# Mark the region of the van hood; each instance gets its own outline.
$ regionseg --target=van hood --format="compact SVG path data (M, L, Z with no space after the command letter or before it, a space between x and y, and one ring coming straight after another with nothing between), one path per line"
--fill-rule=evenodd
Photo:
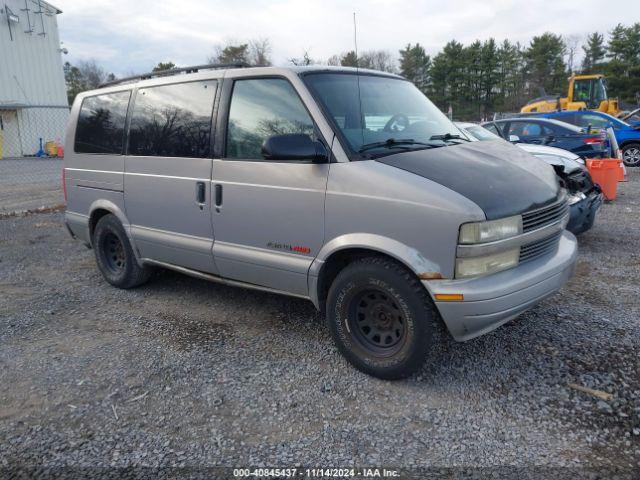
M436 182L464 196L478 205L484 212L488 220L500 218L521 213L528 210L541 207L554 202L560 194L560 187L553 168L545 162L506 142L472 142L458 145L395 154L375 159L378 162L404 170Z

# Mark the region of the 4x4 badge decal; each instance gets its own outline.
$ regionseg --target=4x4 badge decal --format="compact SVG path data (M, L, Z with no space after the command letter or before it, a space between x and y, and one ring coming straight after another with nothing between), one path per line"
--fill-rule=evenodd
M290 251L296 253L307 254L311 252L311 250L309 247L297 245L285 244L271 241L267 243L267 247L269 248L281 250Z

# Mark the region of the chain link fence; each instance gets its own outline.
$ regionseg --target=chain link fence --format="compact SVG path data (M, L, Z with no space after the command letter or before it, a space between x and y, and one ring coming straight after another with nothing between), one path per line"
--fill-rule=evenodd
M21 105L0 105L0 215L58 206L64 202L61 187L61 174L66 125L69 114L69 106L43 105L39 106Z

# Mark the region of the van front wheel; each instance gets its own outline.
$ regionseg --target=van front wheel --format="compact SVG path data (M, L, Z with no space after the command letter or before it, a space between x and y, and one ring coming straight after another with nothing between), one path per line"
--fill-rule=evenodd
M110 284L120 288L126 289L141 285L149 279L150 271L149 267L141 267L137 262L133 250L122 225L118 219L112 214L108 214L99 219L94 231L92 241L97 263L102 275Z
M333 337L341 353L358 369L368 374L385 379L397 379L407 377L421 368L429 352L435 331L434 324L439 316L426 290L412 272L390 259L379 257L368 257L349 264L339 273L331 286L327 300L327 319Z

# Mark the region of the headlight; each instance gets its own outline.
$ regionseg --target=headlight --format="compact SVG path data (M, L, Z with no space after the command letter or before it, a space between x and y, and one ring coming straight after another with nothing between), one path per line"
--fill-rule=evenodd
M586 195L582 192L578 192L576 193L568 196L568 204L571 205L575 204L585 199Z
M480 222L463 224L460 229L459 240L459 244L468 244L485 243L515 236L522 233L522 218L519 214L511 217L495 220Z
M478 257L465 257L456 259L456 278L469 277L493 273L510 268L518 265L520 252L520 248L514 249L494 254Z

